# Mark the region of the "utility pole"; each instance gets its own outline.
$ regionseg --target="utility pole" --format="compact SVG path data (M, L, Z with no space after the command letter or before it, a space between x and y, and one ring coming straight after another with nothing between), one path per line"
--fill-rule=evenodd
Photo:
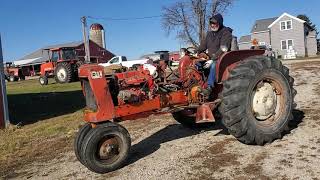
M86 33L87 23L86 16L84 16L81 18L83 33L83 38L85 50L85 61L86 63L90 63L90 50L89 41L87 37L87 31Z
M9 123L9 116L7 99L6 86L4 75L4 71L3 58L2 50L1 33L0 36L0 104L0 129L8 127Z

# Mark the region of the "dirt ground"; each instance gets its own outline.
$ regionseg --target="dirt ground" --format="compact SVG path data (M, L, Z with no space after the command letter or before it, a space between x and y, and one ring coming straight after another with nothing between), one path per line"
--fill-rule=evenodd
M124 122L123 125L129 130L132 140L132 148L127 165L116 171L102 175L93 173L80 164L70 148L66 148L66 152L59 152L54 159L32 163L18 169L13 169L15 175L5 178L22 179L119 179L234 179L319 179L320 175L320 100L320 61L294 61L292 62L284 62L290 69L291 74L295 79L295 88L298 93L295 99L298 107L294 111L294 119L290 124L291 131L281 139L264 146L245 145L239 142L224 129L222 125L218 122L213 126L197 129L188 129L175 122L170 115L153 116L148 118L130 122ZM69 142L65 146L72 146Z

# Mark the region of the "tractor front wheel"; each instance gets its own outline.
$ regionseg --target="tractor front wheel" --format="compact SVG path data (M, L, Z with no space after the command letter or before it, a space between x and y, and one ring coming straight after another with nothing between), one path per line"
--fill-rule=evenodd
M262 145L282 137L288 130L288 123L293 118L292 114L292 110L294 107L294 97L297 91L293 89L294 79L289 74L289 69L282 65L281 61L270 57L260 56L256 56L247 59L242 62L230 72L230 76L223 84L223 89L220 95L222 98L222 102L219 108L220 112L222 115L222 121L232 135L236 137L240 141L246 144L257 144Z
M121 125L110 122L105 123L97 125L97 127L91 129L85 137L82 144L81 150L81 157L84 161L84 165L89 169L97 173L106 173L117 169L124 165L127 159L130 149L131 145L131 141L130 136L127 130L123 127Z
M39 80L40 85L48 85L48 80L47 76L41 76L40 75Z
M75 154L77 158L81 163L82 164L84 164L84 161L82 157L81 156L81 148L83 141L85 137L92 128L90 123L87 123L81 127L78 132L75 138L74 143L74 148Z
M16 81L16 77L12 75L9 76L9 81L12 82Z
M71 82L73 73L72 69L71 64L70 64L66 62L61 62L63 63L59 63L56 68L54 73L55 79L57 83L67 83Z

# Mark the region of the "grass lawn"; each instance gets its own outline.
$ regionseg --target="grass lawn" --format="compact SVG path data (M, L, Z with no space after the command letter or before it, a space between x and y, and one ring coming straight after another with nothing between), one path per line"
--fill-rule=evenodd
M83 122L82 117L82 110L85 106L85 102L82 94L81 87L79 82L64 84L55 84L51 78L48 86L41 86L37 80L31 80L7 83L8 102L10 115L11 126L5 130L0 130L0 178L15 177L11 169L20 168L35 161L45 161L57 157L62 153L71 150L74 134Z

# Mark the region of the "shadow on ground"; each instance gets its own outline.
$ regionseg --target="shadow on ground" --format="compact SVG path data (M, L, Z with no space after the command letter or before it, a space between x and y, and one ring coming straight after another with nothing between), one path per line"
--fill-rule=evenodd
M209 123L203 124L194 128L189 128L184 126L180 124L176 124L170 125L162 129L143 140L136 144L131 147L129 158L127 165L131 164L153 153L159 149L162 143L165 143L170 141L179 139L198 134L204 132L214 130L221 130L215 135L229 135L229 133L228 132L220 122L215 122L217 123Z
M208 131L215 130L219 130L221 131L215 135L229 135L228 131L219 120L214 124L200 124L202 125L192 129L185 127L180 124L176 124L170 125L153 134L145 139L136 144L132 146L131 151L130 157L128 161L127 165L131 164L153 153L159 149L162 143L165 143L170 141L175 140ZM293 110L293 119L289 123L289 129L290 131L298 127L298 126L302 121L305 116L303 111L297 110Z
M36 93L20 94L8 95L8 100L10 120L11 123L14 124L24 125L47 119L75 112L85 107L85 101L81 90L78 91L55 92L43 93Z
M298 127L298 126L303 120L305 116L304 114L306 114L302 111L297 109L294 109L292 113L293 114L293 118L290 122L289 120L289 129L290 131Z

